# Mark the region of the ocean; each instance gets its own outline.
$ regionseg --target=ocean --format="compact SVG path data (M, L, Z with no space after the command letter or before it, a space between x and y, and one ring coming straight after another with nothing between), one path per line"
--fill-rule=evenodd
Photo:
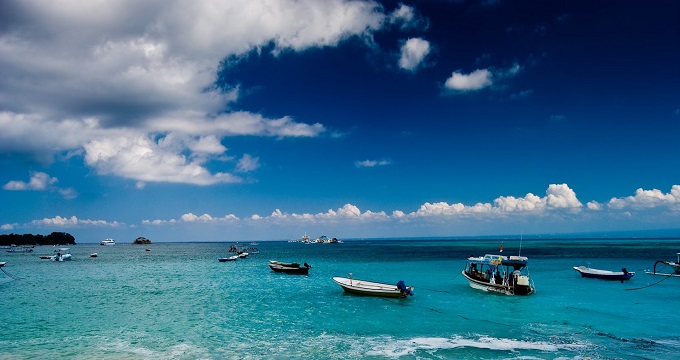
M471 359L677 359L680 352L680 279L644 274L658 260L676 261L680 246L679 239L603 239L522 240L505 239L395 240L350 240L340 244L311 244L261 241L256 246L260 252L232 262L218 262L218 257L227 257L231 243L156 243L149 245L117 244L111 247L84 243L69 247L74 260L56 263L38 256L53 253L52 246L37 246L32 253L0 253L0 261L8 263L2 269L21 280L0 273L0 291L3 307L0 311L0 359ZM531 296L508 296L471 289L461 272L469 255L497 254L502 241L505 255L521 255L529 258L529 269L537 291ZM401 279L414 288L415 295L401 300L347 294L331 280L333 276L349 276L358 279L396 284ZM626 283L583 278L571 267L590 264L592 268L636 271L636 275ZM273 273L266 264L271 260L312 264L308 276ZM87 256L97 251L97 258Z

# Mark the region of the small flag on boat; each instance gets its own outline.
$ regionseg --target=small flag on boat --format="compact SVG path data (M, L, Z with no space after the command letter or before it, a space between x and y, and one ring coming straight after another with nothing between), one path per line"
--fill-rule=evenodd
M503 246L501 243L500 247L499 252L503 252Z

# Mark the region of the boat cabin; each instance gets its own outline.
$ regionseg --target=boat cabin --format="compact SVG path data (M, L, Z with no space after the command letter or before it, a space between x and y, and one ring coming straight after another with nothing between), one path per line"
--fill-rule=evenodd
M469 280L471 287L488 291L492 291L515 295L526 295L534 292L533 284L529 277L529 273L527 265L528 261L527 257L494 255L487 254L482 257L469 257L463 272L464 276Z

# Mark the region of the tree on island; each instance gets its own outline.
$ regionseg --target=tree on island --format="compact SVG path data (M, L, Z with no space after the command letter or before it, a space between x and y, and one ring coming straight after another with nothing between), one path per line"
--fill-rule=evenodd
M63 232L53 232L46 236L39 234L35 235L31 234L4 234L0 235L0 246L8 246L13 244L18 245L76 245L75 239L71 234Z

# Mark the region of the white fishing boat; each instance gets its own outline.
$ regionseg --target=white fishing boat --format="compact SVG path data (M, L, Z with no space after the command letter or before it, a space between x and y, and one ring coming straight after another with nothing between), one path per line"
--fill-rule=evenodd
M229 257L223 258L218 258L218 261L221 262L235 261L236 260L239 258L238 255L234 255Z
M475 289L509 295L527 295L535 293L535 288L532 280L530 279L527 265L528 261L527 257L517 256L512 256L492 255L488 254L482 257L469 257L462 273L465 278L469 281L469 285Z
M115 245L115 241L112 239L108 238L103 240L100 242L100 245L109 246Z
M573 269L580 273L582 277L589 278L594 278L608 280L628 280L634 276L636 272L628 272L625 267L619 272L607 270L594 269L589 267L583 266L573 267Z
M402 280L398 281L396 285L387 284L353 279L351 273L349 278L339 277L333 277L333 281L339 285L347 292L364 295L372 296L396 298L401 298L409 296L413 296L413 287L407 287Z
M68 252L69 248L60 248L57 250L55 250L56 254L51 257L51 260L54 261L61 262L65 261L69 261L72 259L72 255Z
M644 273L651 275L667 276L676 277L680 277L680 253L677 253L677 261L673 262L674 261L669 261L659 260L655 262L654 267L652 272L648 271ZM670 268L669 272L661 272L662 270L661 268L659 272L657 272L657 265L661 264Z

